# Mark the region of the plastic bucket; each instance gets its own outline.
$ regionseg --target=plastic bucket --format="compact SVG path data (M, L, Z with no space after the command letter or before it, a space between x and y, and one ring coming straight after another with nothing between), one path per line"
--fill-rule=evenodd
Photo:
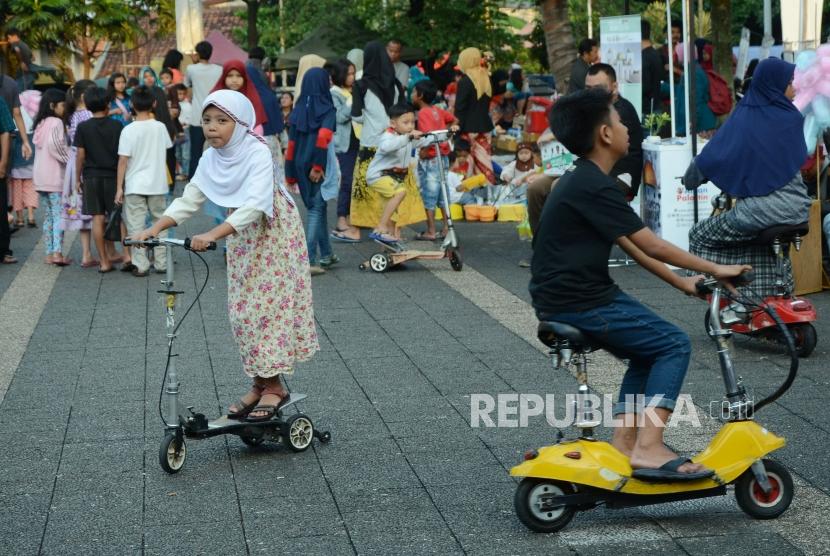
M479 209L482 208L477 205L464 205L463 208L464 216L465 220L470 221L479 221Z
M479 206L479 220L483 222L491 222L495 221L498 210L494 207L490 206Z
M524 204L513 204L511 205L501 205L498 209L498 222L521 222L525 217L526 212Z

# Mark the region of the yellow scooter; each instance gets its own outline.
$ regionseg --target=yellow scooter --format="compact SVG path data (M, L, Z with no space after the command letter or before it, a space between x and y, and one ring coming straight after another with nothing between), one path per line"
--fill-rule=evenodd
M515 510L522 523L535 532L549 533L559 531L569 523L576 513L602 505L613 509L724 495L728 485L734 485L737 503L744 512L757 519L777 519L789 506L795 493L791 474L784 466L763 456L784 446L785 440L757 424L752 418L755 412L782 396L794 381L799 366L793 338L773 310L767 310L787 340L791 361L789 373L784 383L770 396L756 403L751 401L735 372L729 354L731 331L720 323L720 297L732 295L712 278L698 284L699 293L711 294L712 336L717 343L721 369L727 393L723 406L725 423L706 449L690 459L713 471L708 477L691 480L661 479L631 468L627 457L608 443L595 440L593 430L599 423L592 420L592 410L588 407L587 354L597 349L581 331L567 324L555 322L540 322L538 330L538 338L550 348L557 361L557 368L575 365L578 384L576 426L582 430L577 440L563 440L560 432L556 444L525 453L523 462L511 469L511 476L522 477L514 497ZM747 284L752 278L747 273L742 277ZM741 303L758 304L742 298Z

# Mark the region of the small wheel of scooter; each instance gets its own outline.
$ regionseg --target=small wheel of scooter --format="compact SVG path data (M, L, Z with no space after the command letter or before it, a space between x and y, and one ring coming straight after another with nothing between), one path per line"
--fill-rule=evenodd
M181 470L185 462L187 451L186 444L184 438L175 434L167 433L161 443L159 453L159 461L160 465L164 471L170 474L174 474Z
M735 497L740 508L751 517L758 519L773 519L779 517L789 506L794 496L794 484L790 473L786 467L772 460L762 459L772 489L766 494L758 483L754 473L751 468L746 470L735 482Z
M375 253L370 259L369 263L371 269L375 272L381 273L387 270L388 266L389 268L390 261L387 255L383 253Z
M360 263L358 269L359 267L359 270L363 271L367 269L367 267L365 263Z
M287 419L284 425L283 441L293 452L301 452L306 450L311 445L314 434L314 430L312 421L302 413L298 413Z
M449 249L447 255L451 264L451 268L455 271L461 271L463 268L463 263L462 259L460 255L457 251L453 249Z
M813 325L809 323L798 323L793 324L788 327L793 337L798 357L805 358L811 354L815 348L817 343L817 333Z
M545 533L552 533L563 529L572 519L575 514L576 510L573 506L550 507L557 497L572 494L576 491L571 484L559 481L534 478L525 478L520 483L514 496L514 504L517 515L522 523L534 532Z
M257 447L261 445L264 441L264 437L260 436L249 436L239 436L243 443L250 447Z
M321 433L319 439L321 443L326 444L330 443L332 437L330 431L326 431Z

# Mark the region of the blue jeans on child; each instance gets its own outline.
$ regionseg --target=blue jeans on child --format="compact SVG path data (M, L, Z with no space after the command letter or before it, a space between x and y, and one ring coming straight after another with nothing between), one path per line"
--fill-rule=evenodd
M307 209L306 236L310 266L318 265L320 260L330 258L332 254L332 250L329 238L329 232L327 222L327 203L323 198L320 186L318 184L314 186L315 191L307 197L303 196ZM318 256L318 246L319 248L319 259Z
M438 156L428 159L420 159L417 166L418 180L423 203L426 210L435 210L438 203L441 198L441 169L445 174L449 167L447 157L442 155L440 168Z
M618 400L613 409L614 415L625 413L639 413L634 403L635 396L642 395L641 401L644 405L674 410L689 363L691 354L691 343L685 332L663 319L623 292L619 292L611 303L587 311L547 314L536 312L539 320L550 320L567 323L579 329L602 347L619 358L629 360L629 366L623 378Z

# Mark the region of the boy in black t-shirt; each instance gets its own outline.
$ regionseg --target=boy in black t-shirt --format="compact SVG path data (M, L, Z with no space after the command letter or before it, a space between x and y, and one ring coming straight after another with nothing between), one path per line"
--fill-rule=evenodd
M119 138L123 125L118 121L108 117L108 111L110 100L105 89L98 87L91 87L84 94L84 104L93 114L92 118L81 123L77 128L74 145L77 149L76 170L76 182L83 197L83 213L93 216L93 236L100 259L99 272L106 273L115 270L108 254L116 252L111 242L106 242L104 238L107 214L112 212L115 207L116 183Z
M612 93L601 89L589 89L562 97L553 107L550 117L551 130L569 151L580 157L574 167L561 177L546 202L534 241L530 288L534 308L539 319L565 322L581 330L613 354L630 362L613 413L626 424L614 430L613 445L630 457L632 468L653 470L663 478L679 480L708 476L711 472L676 455L663 444L663 429L675 406L689 362L691 351L690 341L683 331L667 322L621 291L609 276L607 263L612 245L615 241L643 267L688 295L696 295L695 284L702 276L682 277L672 272L664 263L709 274L720 279L734 277L751 268L743 265L723 266L698 258L657 237L631 209L609 172L628 151L628 133L613 105ZM637 427L636 413L642 414ZM635 403L637 394L644 397Z

